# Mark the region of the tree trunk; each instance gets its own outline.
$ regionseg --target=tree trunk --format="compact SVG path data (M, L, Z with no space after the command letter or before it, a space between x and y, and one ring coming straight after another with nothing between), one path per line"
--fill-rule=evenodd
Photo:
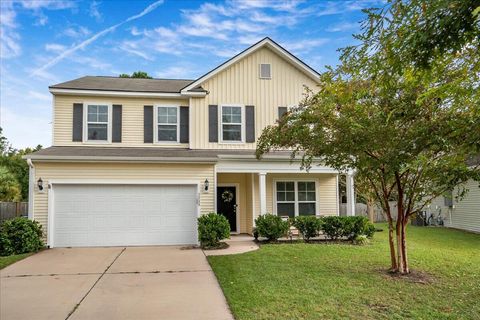
M407 255L406 236L406 230L408 223L408 217L405 217L402 226L402 233L401 231L402 241L401 246L402 250L403 262L403 268L404 266L402 273L408 274L409 272L410 274L408 259Z
M374 199L373 199L369 197L367 199L367 212L369 220L373 223L375 223L374 205L375 204Z
M387 218L389 231L389 243L391 262L391 266L390 271L393 272L398 272L398 267L395 250L394 239L394 230L393 221L391 215L388 199L384 202L388 205L385 207L386 211L385 213Z

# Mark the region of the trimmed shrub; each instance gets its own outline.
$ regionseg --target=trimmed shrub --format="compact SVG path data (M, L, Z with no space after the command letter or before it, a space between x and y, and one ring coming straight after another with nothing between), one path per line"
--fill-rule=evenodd
M354 240L360 236L366 236L367 238L371 238L375 231L374 225L370 222L368 218L363 216L352 216L348 217L342 217L345 218L344 232L343 236L350 240Z
M220 243L220 240L225 239L230 237L230 225L228 221L225 216L212 212L207 214L203 215L198 218L198 237L201 247L205 249L211 249L219 247Z
M20 254L38 251L44 247L44 244L42 238L43 234L41 226L37 221L33 221L23 217L18 217L4 221L0 226L0 256L6 256L16 254Z
M322 218L323 222L322 230L328 238L335 240L341 238L346 238L352 241L356 239L360 236L365 236L368 238L372 238L375 231L375 227L366 217L360 216L347 216L349 217L341 216L330 216Z
M323 225L322 226L322 230L327 237L334 240L341 238L344 234L344 228L345 222L344 218L348 218L346 217L334 216L327 216L322 218Z
M303 239L307 242L312 238L318 235L321 229L322 225L322 220L314 216L297 216L293 221L293 225L302 235Z
M268 241L275 241L287 234L289 227L288 221L281 220L282 218L276 215L268 214L264 214L266 215L261 215L255 220L256 230L258 232L259 236L267 238Z

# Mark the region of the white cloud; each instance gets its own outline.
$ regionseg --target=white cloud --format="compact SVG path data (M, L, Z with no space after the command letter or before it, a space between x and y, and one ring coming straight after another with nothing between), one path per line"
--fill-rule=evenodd
M359 23L351 22L342 22L329 26L326 30L326 31L331 32L342 32L351 30L355 30L360 28L360 24Z
M309 52L310 51L327 43L331 40L330 39L324 38L317 38L315 39L305 39L292 42L284 42L283 45L286 49L296 54Z
M146 7L142 12L136 15L130 17L123 21L101 31L84 41L79 44L72 47L64 51L44 65L31 73L31 76L40 75L48 69L67 57L71 55L77 51L83 49L95 41L99 38L113 31L120 26L126 23L140 18L149 13L155 9L164 2L163 0L159 0Z
M81 38L89 35L91 32L89 29L83 26L80 26L76 27L72 26L67 28L63 31L63 34L69 37L76 38Z
M52 97L48 94L46 94L35 91L30 90L29 92L28 90L27 97L30 99L38 101L38 100L43 101L50 102L52 101Z
M94 1L91 2L89 9L89 13L91 17L96 18L94 19L98 22L103 20L103 17L99 10L99 8L100 2L98 2L94 0Z
M53 52L56 53L64 51L67 47L65 45L54 43L49 43L45 44L45 50L49 52Z
M160 71L158 71L155 75L156 77L161 78L185 79L192 79L194 67L190 66L173 66Z

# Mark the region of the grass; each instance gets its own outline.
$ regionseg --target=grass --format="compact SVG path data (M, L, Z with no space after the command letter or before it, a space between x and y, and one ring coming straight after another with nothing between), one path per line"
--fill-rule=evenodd
M12 264L29 256L33 254L31 253L24 253L26 254L22 254L7 256L0 256L0 269L2 269Z
M384 272L389 266L386 225L382 225L385 231L376 233L371 245L357 246L345 244L280 244L262 245L258 251L237 255L207 257L218 279L236 319L480 319L480 235L442 228L409 227L407 240L411 269L429 275L430 283L418 283L410 280L391 277Z

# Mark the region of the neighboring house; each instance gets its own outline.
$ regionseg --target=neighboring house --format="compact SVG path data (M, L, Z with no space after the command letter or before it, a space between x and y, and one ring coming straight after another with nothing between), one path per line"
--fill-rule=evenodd
M53 95L53 146L27 156L30 166L30 191L29 216L43 224L49 247L86 246L186 244L197 243L197 216L217 210L229 219L232 232L251 233L256 216L269 212L283 216L310 215L338 215L338 173L329 167L313 166L309 173L300 170L299 161L291 161L289 152L272 152L259 161L255 157L256 140L267 125L274 124L279 117L302 99L306 86L316 91L319 74L267 37L196 80L139 79L89 76L51 86L50 91ZM352 201L353 179L349 178L350 197Z

